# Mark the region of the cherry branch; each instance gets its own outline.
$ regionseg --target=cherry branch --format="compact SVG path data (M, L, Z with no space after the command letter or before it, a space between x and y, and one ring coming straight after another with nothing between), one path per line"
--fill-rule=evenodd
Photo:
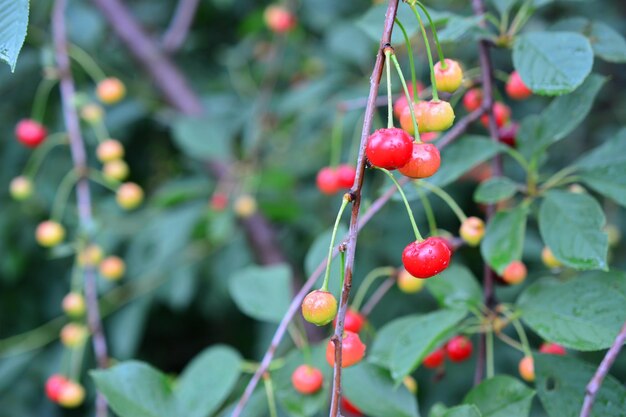
M580 417L590 417L593 404L605 378L608 374L610 369L620 352L626 340L626 321L600 364L594 375L586 387L586 391L583 406L581 410Z
M91 195L89 186L87 158L86 151L80 128L80 123L74 103L76 92L71 70L66 33L65 12L68 0L56 0L53 11L52 26L55 53L60 79L60 88L63 114L69 140L74 169L79 177L76 187L76 195L81 232L85 235L88 244L94 229L92 213ZM84 267L84 281L88 323L92 337L93 346L98 367L105 369L108 365L108 355L106 339L103 331L98 302L96 275L94 267L87 263ZM107 404L103 395L98 393L96 401L96 417L107 417Z
M168 28L164 34L162 40L162 47L164 51L170 54L174 53L181 48L188 34L198 7L200 0L179 0L177 8Z

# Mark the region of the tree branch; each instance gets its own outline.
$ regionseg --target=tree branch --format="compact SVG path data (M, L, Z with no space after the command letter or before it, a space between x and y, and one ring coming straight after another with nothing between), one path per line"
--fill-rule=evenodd
M199 4L199 0L179 0L177 8L168 28L163 36L162 43L162 47L165 52L171 54L179 50L183 44L187 36Z
M66 11L67 0L56 0L53 11L52 26L56 59L59 71L61 96L64 119L69 139L71 153L75 171L80 178L76 186L76 193L80 227L86 238L86 245L90 241L94 226L92 215L91 195L87 175L88 171L86 151L80 129L80 125L74 102L76 92L69 59L66 32L65 9ZM106 339L103 331L98 302L96 275L93 265L84 265L84 281L88 323L91 333L96 360L99 368L106 368L108 364L108 356ZM96 400L96 416L101 417L107 417L107 404L105 398L99 393Z
M593 377L587 385L583 406L581 410L580 417L590 417L593 404L605 378L620 352L626 340L626 322L625 322L614 342L607 352Z

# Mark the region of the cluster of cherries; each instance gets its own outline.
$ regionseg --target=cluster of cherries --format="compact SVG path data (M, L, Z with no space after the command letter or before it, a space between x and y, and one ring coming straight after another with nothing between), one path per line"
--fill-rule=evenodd
M447 343L431 352L430 354L425 357L422 363L424 367L429 369L440 368L444 363L446 357L451 361L456 363L465 361L470 358L473 351L473 346L471 340L465 336L461 335L457 335L448 341Z
M353 186L356 174L356 170L354 166L347 164L343 164L336 167L330 167L328 166L321 169L318 173L316 179L316 184L319 190L323 193L329 195L335 194L342 190L348 190Z
M518 368L519 373L521 377L525 380L532 383L535 379L534 362L533 357L527 355L522 358L519 363ZM562 356L567 354L566 349L562 346L558 344L549 342L544 342L540 347L539 352L545 354L560 355Z

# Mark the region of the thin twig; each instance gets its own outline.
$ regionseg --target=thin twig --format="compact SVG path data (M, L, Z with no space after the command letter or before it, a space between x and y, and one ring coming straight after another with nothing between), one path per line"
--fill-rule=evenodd
M393 287L396 282L396 276L387 279L381 284L371 296L363 307L360 312L363 316L368 317L374 308L382 299L387 292Z
M169 54L172 54L179 50L183 44L188 34L199 4L200 0L179 0L177 8L168 28L164 34L162 40L162 47L165 52Z
M610 369L620 352L626 340L626 322L625 322L611 347L610 347L595 373L593 377L587 385L583 406L581 410L580 417L589 417L591 414L592 407L598 392L602 385L603 381L608 374Z
M67 0L56 0L53 11L52 24L56 58L60 79L60 87L64 118L69 140L71 153L75 171L80 177L76 187L76 193L80 227L82 232L85 236L88 244L94 227L92 215L91 197L87 175L88 169L86 151L80 128L79 120L74 103L76 91L71 71L66 34L66 28L65 13ZM91 333L96 360L99 368L106 368L108 364L108 356L106 339L103 330L100 315L98 302L96 276L94 266L84 265L84 281L88 323ZM99 393L96 400L96 417L107 417L107 404L103 395Z

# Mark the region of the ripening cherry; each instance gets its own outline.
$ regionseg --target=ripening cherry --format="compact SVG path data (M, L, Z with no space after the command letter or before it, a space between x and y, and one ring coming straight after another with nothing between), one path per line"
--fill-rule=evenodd
M418 119L418 129L427 132L435 131L436 132L447 130L453 124L455 117L454 111L449 103L445 101L437 101L433 100L426 103L425 107L422 111L422 123L423 127L419 126L420 119Z
M435 174L439 168L441 163L440 153L437 147L432 144L426 143L413 143L412 155L410 161L402 167L398 169L401 174L410 178L427 178Z
M410 108L407 105L402 111L399 117L400 127L410 135L414 135L414 129L412 117ZM414 103L413 104L413 110L416 120L418 127L418 131L421 133L425 132L424 127L424 114L425 110L428 106L426 101L419 101Z
M102 103L109 104L114 104L120 101L124 98L126 94L126 90L125 86L123 82L117 78L113 77L109 77L102 80L97 84L96 89L96 94L99 99Z
M432 352L424 358L422 363L425 368L432 369L440 367L444 363L445 357L445 350L442 346Z
M445 68L443 68L442 62L437 62L434 66L434 72L437 89L444 92L453 93L459 88L462 83L463 77L463 72L458 62L450 59L445 59Z
M79 317L84 315L86 308L85 299L81 294L74 292L70 292L63 298L62 303L62 309L68 316L73 317Z
M124 155L124 148L122 144L118 140L112 139L107 139L98 145L96 151L96 155L99 160L104 163L122 159Z
M86 247L78 254L77 261L80 266L94 266L99 264L102 260L104 256L103 250L99 245L95 244L91 244Z
M58 374L54 374L48 378L45 384L45 392L48 398L53 402L58 402L62 390L65 385L68 381L63 375Z
M356 169L354 166L347 164L342 164L337 167L336 172L337 181L340 188L348 189L352 188L355 180L356 174Z
M315 290L308 294L304 299L301 306L303 316L305 320L318 326L326 325L334 319L337 313L337 300L329 291Z
M63 226L59 223L51 220L47 220L39 224L36 229L36 240L41 246L46 247L53 247L61 243L65 237L65 230Z
M103 176L107 179L115 182L120 181L127 179L129 172L129 168L127 163L120 159L107 162L103 165L102 172Z
M342 396L341 399L341 410L350 414L354 416L362 416L363 412L353 404L344 396Z
M363 359L366 349L366 345L362 343L358 334L350 331L345 331L342 340L342 368L349 367L358 363ZM326 351L326 358L328 363L333 367L335 363L335 351L334 344L331 339L328 343Z
M482 239L485 233L485 225L483 221L479 218L471 216L465 219L460 228L459 233L461 238L470 246L477 246Z
M527 269L524 263L518 260L514 260L505 268L502 274L502 278L506 283L511 284L518 284L524 281L527 275Z
M257 202L255 198L248 194L242 194L234 201L233 206L233 210L236 215L241 218L244 219L250 218L252 216L257 212L258 208Z
M448 267L452 253L446 243L441 239L430 237L420 242L416 241L411 243L405 247L402 256L402 261L405 268L412 276L419 278L429 278L438 274Z
M404 110L408 105L408 103L404 89L402 89L400 97L396 100L393 106L393 110L395 117L399 119L402 114ZM424 90L424 86L421 82L417 81L415 85L415 91L419 96L422 92ZM409 94L412 99L415 99L413 92L412 84L408 82L407 87L409 91Z
M534 363L532 356L524 356L520 361L518 367L519 373L522 378L523 379L528 382L532 382L535 380Z
M295 390L302 394L307 395L313 394L321 389L323 384L323 373L318 369L308 365L300 365L293 371L291 378L292 384Z
M120 207L127 210L131 210L135 208L140 205L143 200L144 195L143 191L140 186L132 182L127 182L120 185L117 191L116 196L116 201Z
M439 132L424 132L424 133L420 135L420 139L424 142L431 142L435 140L439 137Z
M82 119L87 122L91 124L95 124L101 122L104 116L104 112L103 108L99 105L95 103L88 103L81 108L80 114Z
M110 281L116 281L120 279L124 275L126 267L124 261L120 258L116 256L109 256L102 260L99 266L99 271L102 277Z
M229 198L227 194L223 192L216 191L211 197L209 205L212 210L219 212L225 210L228 205Z
M505 104L501 102L495 102L493 106L493 112L495 119L497 127L501 127L505 125L509 122L511 114L510 108ZM480 119L482 124L488 129L489 123L488 115L484 114Z
M19 142L25 146L30 148L34 148L40 145L47 137L47 131L45 127L37 121L30 119L23 119L16 125L15 134Z
M482 89L477 88L473 88L468 90L463 97L463 104L466 110L470 112L474 111L481 107L483 99Z
M34 186L32 181L28 177L24 176L19 176L12 179L10 183L9 191L12 198L18 201L23 201L31 197L33 193Z
M510 75L505 87L506 92L510 98L517 100L524 100L532 95L532 91L526 86L521 77L517 71L513 71Z
M296 27L297 23L297 19L289 10L282 6L274 4L267 7L264 12L264 19L268 28L274 32L279 33L285 33L290 31Z
M566 349L562 346L556 343L548 342L543 342L539 349L540 352L545 354L560 355L562 356L567 354L567 353Z
M370 163L374 166L391 170L402 167L411 159L413 143L412 138L404 130L396 128L384 128L376 131L370 135L366 147L366 155Z
M79 383L69 380L62 386L58 398L58 404L66 408L75 408L82 404L84 400L85 396L85 391L83 387Z
M351 308L348 308L344 321L344 328L346 331L350 331L355 333L359 333L363 326L366 320L364 316L357 311ZM336 326L337 317L333 321L333 326Z
M498 129L498 135L499 141L513 148L517 147L516 146L516 139L517 133L519 129L519 124L515 122L511 122Z
M86 339L88 335L88 331L86 327L80 324L74 323L68 323L61 329L60 336L61 343L68 348L72 348L77 347L83 344Z
M397 284L400 290L405 293L409 294L416 293L422 290L426 282L411 275L406 269L402 268L398 275Z
M338 178L335 171L332 167L323 167L318 173L316 177L316 184L319 190L324 194L330 195L334 194L338 192L340 188Z
M552 269L554 268L558 268L562 266L562 264L554 255L550 248L546 246L542 250L541 254L541 258L545 266Z
M403 379L403 383L407 390L414 395L417 393L418 389L418 385L416 380L412 376L408 375Z
M469 358L472 354L473 348L471 340L464 336L459 335L454 337L447 343L445 348L448 358L453 362L461 362Z

